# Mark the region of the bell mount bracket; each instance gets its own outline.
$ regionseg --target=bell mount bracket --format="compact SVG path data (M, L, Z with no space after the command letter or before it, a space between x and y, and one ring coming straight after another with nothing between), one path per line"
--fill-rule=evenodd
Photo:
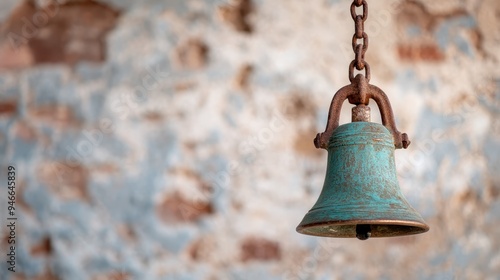
M334 131L339 125L339 121L341 109L343 102L348 98L349 103L355 105L368 105L369 99L373 99L376 103L380 111L382 123L391 133L394 140L395 149L407 148L411 142L407 134L399 132L396 127L394 116L390 102L386 94L381 89L376 86L369 84L367 79L361 74L357 74L349 85L342 87L334 96L330 105L327 123L325 131L322 133L318 133L314 141L315 148L327 149L329 140Z

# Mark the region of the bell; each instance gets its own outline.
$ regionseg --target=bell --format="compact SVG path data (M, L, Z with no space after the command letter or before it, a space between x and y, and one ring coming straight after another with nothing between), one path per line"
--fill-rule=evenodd
M389 237L416 234L425 232L429 230L422 218L408 203L401 192L397 178L394 157L395 148L410 145L406 135L399 133L395 128L391 109L386 96L377 88L373 88L369 97L375 98L380 109L384 125L367 121L369 117L369 107L362 105L353 108L353 122L338 126L338 118L342 101L350 95L354 89L348 90L344 88L335 96L331 106L329 122L325 133L319 134L315 140L316 147L322 147L328 150L328 157L326 177L321 193L317 201L298 226L297 231L304 234L327 237L356 237L363 240L373 237Z

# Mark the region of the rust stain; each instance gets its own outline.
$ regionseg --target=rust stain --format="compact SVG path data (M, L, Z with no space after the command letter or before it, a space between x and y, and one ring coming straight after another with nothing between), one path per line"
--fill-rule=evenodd
M164 199L156 208L156 212L160 219L167 224L172 223L194 222L207 215L213 214L214 210L212 205L210 202L199 200L193 200L185 198L184 196L177 192L175 192Z
M440 62L445 60L445 55L436 44L426 44L416 45L410 44L404 45L406 44L402 44L398 46L398 55L401 60L406 61L412 62L417 61Z

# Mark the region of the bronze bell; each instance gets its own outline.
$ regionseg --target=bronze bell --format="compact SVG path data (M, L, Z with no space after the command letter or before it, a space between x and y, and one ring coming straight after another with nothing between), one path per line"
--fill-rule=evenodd
M328 237L356 237L363 240L373 237L390 237L422 233L430 230L422 218L408 203L401 192L397 178L394 157L395 148L406 148L410 142L406 134L401 134L396 128L391 106L385 93L377 87L369 84L362 75L358 75L352 84L340 89L335 95L331 104L328 122L324 133L318 134L314 142L317 148L323 148L328 150L327 172L322 191L315 205L305 216L297 228L298 233ZM356 105L353 109L353 122L339 126L340 109L345 99ZM381 112L383 125L369 122L369 109L367 105L370 98L375 100Z

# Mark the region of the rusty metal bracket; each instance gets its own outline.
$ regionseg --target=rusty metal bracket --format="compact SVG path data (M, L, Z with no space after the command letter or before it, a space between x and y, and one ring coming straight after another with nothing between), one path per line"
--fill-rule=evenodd
M341 109L343 103L347 98L351 104L358 105L368 105L369 99L373 99L379 108L381 115L382 123L391 133L393 135L395 148L399 149L404 148L406 149L411 143L406 133L399 132L396 127L394 116L390 102L386 94L379 88L373 85L370 85L367 80L362 74L358 74L353 80L351 84L343 87L335 94L332 100L329 111L328 119L325 131L322 133L318 133L314 141L315 147L320 148L327 149L329 140L333 132L339 125L339 121Z

